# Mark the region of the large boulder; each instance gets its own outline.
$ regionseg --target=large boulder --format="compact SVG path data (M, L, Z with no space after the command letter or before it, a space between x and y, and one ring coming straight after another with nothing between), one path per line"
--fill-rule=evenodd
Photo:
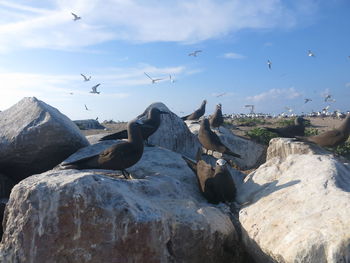
M0 113L0 172L4 173L17 182L32 174L39 173L49 170L80 148L89 144L76 125L68 118L56 109L32 96L31 98L25 98L10 108Z
M237 158L234 158L234 162L242 169L251 169L257 167L265 161L266 150L264 146L256 143L252 141L241 137L234 134L228 129L224 127L220 127L220 132L216 129L212 129L219 137L222 143L229 148L233 152L241 155L241 159ZM190 130L193 134L197 136L199 131L200 125L198 122L189 121L185 121ZM221 158L223 154L214 151L214 157ZM229 155L225 155L225 158L229 158Z
M4 224L5 230L0 249L0 262L9 262L122 262L239 262L237 234L224 205L213 206L206 202L199 192L196 177L179 154L157 147L146 147L142 159L128 170L135 179L125 180L116 172L108 170L54 170L26 178L13 188L5 214ZM108 142L103 142L102 146L107 146Z
M92 119L89 119L85 120L76 120L72 121L79 127L79 129L83 130L96 129L103 129L107 128L103 126L96 120Z
M246 246L257 262L303 262L307 263L340 262L350 262L350 168L348 163L344 163L329 153L318 147L300 142L295 142L291 139L276 138L271 140L268 152L268 160L254 172L247 176L244 183L238 189L238 195L237 199L243 206L239 214L239 219L242 226L243 240Z

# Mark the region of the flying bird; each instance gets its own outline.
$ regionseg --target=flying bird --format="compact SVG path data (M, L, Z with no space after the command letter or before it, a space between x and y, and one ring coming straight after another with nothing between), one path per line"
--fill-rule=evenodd
M100 86L100 83L96 85L91 88L92 90L91 89L90 93L95 94L99 94L101 93L97 91L97 87Z
M223 93L219 94L213 94L213 96L220 97L224 96L228 93Z
M329 94L325 96L325 101L324 99L325 102L329 101L332 97L333 96Z
M201 50L197 50L193 52L188 54L188 56L198 57L197 56L197 54L203 51Z
M269 59L267 62L269 69L272 69L272 63Z
M291 108L286 106L285 108L288 112L292 112L294 110Z
M315 57L314 53L310 50L308 50L308 56L311 57Z
M169 78L171 83L174 83L175 82L175 78L174 80L170 74L169 73Z
M84 78L84 81L90 81L91 77L92 76L87 77L83 74L79 74Z
M148 75L148 74L144 72L144 73L147 77L151 79L152 83L153 84L154 84L158 81L163 80L163 78L154 79Z
M73 13L70 13L74 16L73 20L76 21L81 19L82 18L77 15Z
M89 111L88 106L87 108L86 104L84 104L86 110Z
M306 98L304 99L306 104L307 103L310 101L312 101L312 99Z

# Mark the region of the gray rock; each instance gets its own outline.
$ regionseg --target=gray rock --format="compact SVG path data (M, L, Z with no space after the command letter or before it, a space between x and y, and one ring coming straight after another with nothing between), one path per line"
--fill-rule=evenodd
M138 179L122 180L116 172L108 170L74 170L52 171L29 177L14 187L5 213L5 229L0 249L0 262L62 262L62 258L67 262L193 262L239 262L237 234L224 205L212 206L200 196L195 176L179 154L157 147L146 147L142 159L130 169L133 177Z
M270 141L268 161L246 177L238 192L237 201L244 205L239 214L239 219L242 226L243 240L246 246L257 262L303 262L307 263L350 262L350 168L348 163L343 163L332 155L317 147L300 142L295 142L291 139L278 138Z
M105 127L100 124L97 120L92 119L89 119L85 120L74 120L73 122L77 125L79 129L83 130L96 129L105 129Z
M216 129L212 131L214 131L219 137L222 143L229 148L233 152L241 155L241 159L234 158L234 162L242 169L250 169L255 168L264 162L265 151L265 147L252 141L235 135L228 129L224 127L220 127L220 133ZM200 126L198 122L186 121L186 123L189 128L191 132L197 136ZM218 158L222 158L222 154L214 151L214 157ZM225 154L225 158L233 158L230 156Z
M3 172L17 182L30 175L46 171L50 169L79 149L89 144L75 124L68 118L56 109L45 103L33 97L31 98L25 98L10 108L0 113L0 172Z

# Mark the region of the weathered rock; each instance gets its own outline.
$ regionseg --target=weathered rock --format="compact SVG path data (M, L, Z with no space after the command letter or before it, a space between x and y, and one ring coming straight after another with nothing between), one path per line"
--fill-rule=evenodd
M268 161L246 177L245 182L238 190L238 201L244 205L239 214L239 219L243 229L243 240L246 246L255 257L257 262L303 262L313 263L334 262L350 262L350 171L349 164L344 164L330 154L325 154L325 150L299 142L295 142L291 139L279 139L271 140L268 152Z
M230 218L220 209L226 205L214 206L207 203L200 195L195 177L179 154L157 147L146 147L142 159L129 170L136 179L128 180L111 177L116 172L105 170L88 170L80 171L74 170L52 171L26 178L14 187L5 214L5 230L0 249L0 261L7 262L119 262L239 262L237 258L237 235Z
M219 137L222 143L235 153L240 154L242 159L234 158L234 162L242 169L248 169L255 168L264 162L265 151L265 147L252 141L235 135L228 129L224 127L220 127L220 132L213 130ZM186 123L193 134L197 135L200 127L199 123L196 122L186 121ZM223 154L214 151L214 157L221 158ZM232 158L228 155L225 155L225 158Z
M10 108L0 113L0 171L6 174L16 182L32 174L43 172L49 170L80 148L88 145L88 142L73 122L56 109L33 97L31 98L25 98Z
M85 120L76 120L72 121L79 127L79 129L83 130L94 129L105 129L105 127L100 124L97 120L92 119L89 119Z
M147 113L151 108L156 107L163 111L169 112L169 114L161 114L161 123L158 129L154 134L149 137L148 143L163 147L172 151L183 154L191 158L195 158L198 150L201 147L197 137L192 134L182 119L172 112L162 103L153 103L146 109L144 113L138 116L140 118L145 118Z

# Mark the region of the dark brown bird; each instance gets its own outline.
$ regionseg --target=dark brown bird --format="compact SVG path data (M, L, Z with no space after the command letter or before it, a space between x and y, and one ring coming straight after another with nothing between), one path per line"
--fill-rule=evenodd
M301 137L297 136L296 138L302 141L309 142L317 144L322 147L335 147L346 142L349 137L350 131L350 114L348 114L342 123L339 127L333 130L327 131L319 135L312 136L308 137Z
M297 117L294 121L294 125L278 128L271 128L265 127L265 129L271 132L278 134L279 137L292 138L293 138L296 136L304 136L305 134L305 119L301 117Z
M153 108L147 112L147 119L143 121L143 123L140 127L143 140L145 140L147 145L149 145L148 142L148 138L155 132L156 132L160 125L160 115L163 114L169 114L168 112L162 111L157 108ZM122 131L108 135L105 136L100 139L100 141L107 140L123 139L127 139L128 138L128 134L127 130L122 130ZM139 116L138 117L138 118L143 115L143 114Z
M195 171L198 182L200 192L210 203L217 204L220 202L230 202L234 201L236 194L236 188L233 180L230 173L227 168L225 160L221 159L217 160L215 170L211 165L206 163L204 160L199 160L196 164L192 159L184 158L189 165L191 169Z
M203 147L208 151L208 150L215 151L226 154L236 157L240 158L241 156L240 155L233 152L220 141L220 139L210 128L209 120L207 119L203 119L200 124L200 130L199 128L198 138Z
M180 118L183 120L197 120L202 116L203 116L205 112L205 107L207 102L208 101L204 100L203 101L199 109L198 109L191 114Z
M222 115L222 106L223 105L220 104L216 105L216 109L214 113L210 119L209 120L210 126L214 128L218 128L224 123L224 119Z
M115 144L105 150L99 154L68 163L64 163L63 166L67 166L66 169L102 169L121 170L125 178L129 178L125 175L129 175L125 169L130 167L138 162L142 156L144 148L143 140L140 127L144 124L138 120L127 123L128 125L127 129L128 135L128 140L120 143Z

